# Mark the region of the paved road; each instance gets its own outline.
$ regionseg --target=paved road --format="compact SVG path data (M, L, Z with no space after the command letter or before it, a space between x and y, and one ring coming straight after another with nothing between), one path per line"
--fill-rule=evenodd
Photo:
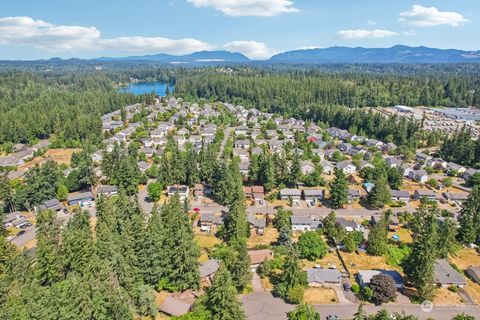
M382 212L382 210L369 210L364 208L358 209L339 209L335 210L330 208L324 207L316 208L292 208L292 214L300 216L309 216L324 217L328 215L331 211L335 211L337 216L352 217L360 217L367 218L371 217L371 215ZM407 211L412 212L416 210L408 205L401 208L392 208L392 211L395 213Z
M296 306L285 303L282 299L273 297L271 293L267 292L255 292L241 297L244 309L249 320L287 320L287 313ZM480 307L476 306L434 306L433 310L429 312L424 312L419 305L415 305L407 304L403 305L399 304L389 304L380 307L369 305L364 308L368 314L375 313L381 309L386 309L392 312L411 314L421 319L426 319L431 318L439 320L450 319L455 315L463 312L471 315L480 320ZM322 319L329 315L336 315L343 319L348 318L352 318L358 307L358 304L343 305L339 304L333 305L316 305L315 307L322 317Z
M19 236L18 236L11 240L11 243L20 248L24 247L25 245L35 239L36 231L36 226L32 226L25 229L25 233Z
M232 127L227 127L224 132L224 137L221 143L220 150L218 154L219 159L222 156L225 145L230 135L234 128Z

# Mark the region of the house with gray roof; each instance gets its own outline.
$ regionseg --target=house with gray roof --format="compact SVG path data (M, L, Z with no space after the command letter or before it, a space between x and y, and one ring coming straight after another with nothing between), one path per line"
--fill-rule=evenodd
M463 276L458 273L446 260L442 259L438 259L435 264L434 268L435 278L435 282L439 285L443 287L451 287L449 286L463 287L466 285L466 281Z
M337 269L310 268L306 270L307 274L307 282L310 287L319 287L325 285L340 285L342 281L341 274Z
M291 221L292 231L303 231L301 232L307 231L316 230L322 226L322 222L318 220L313 219L312 217L306 216L291 216Z
M404 287L404 282L403 278L397 271L389 270L358 270L357 277L360 286L364 287L369 285L373 276L381 274L387 275L391 277L394 281L397 288L398 289L400 289Z
M290 200L288 199L296 200L300 200L301 198L301 190L297 189L281 189L280 192L280 196L281 200Z
M303 192L304 200L309 201L313 201L311 200L317 201L321 201L324 197L324 190L320 189L304 189Z

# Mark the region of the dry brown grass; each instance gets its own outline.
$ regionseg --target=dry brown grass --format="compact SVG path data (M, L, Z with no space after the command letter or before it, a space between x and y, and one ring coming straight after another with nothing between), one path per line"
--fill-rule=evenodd
M202 234L204 235L198 234L197 233L194 237L194 239L199 247L203 249L210 249L214 247L217 244L221 243L221 240L212 235L208 235Z
M266 227L265 230L264 235L257 235L253 233L248 240L247 244L248 248L253 248L259 245L269 245L277 240L278 235L278 231L273 227Z
M272 291L274 288L273 284L271 283L269 278L267 277L263 278L260 278L261 283L264 290L268 291Z
M315 261L302 260L302 265L303 269L307 269L315 267L317 265L321 266L323 268L328 268L334 266L339 270L340 270L344 269L338 257L335 252L331 252L333 253L327 253L322 259L318 259Z
M480 284L476 283L475 283L471 280L467 278L467 284L465 287L465 289L474 302L474 303L479 304L480 304Z
M50 149L45 152L42 156L36 157L24 165L19 167L20 170L33 167L37 164L41 165L48 160L52 160L59 164L65 164L70 165L71 158L73 153L79 152L83 149L75 148L65 148L63 149Z
M452 292L446 288L437 288L435 292L435 299L434 297L433 302L434 304L443 305L458 305L463 304L462 300L458 293Z
M406 243L410 243L414 240L413 239L409 231L410 230L408 230L404 228L400 228L395 232L390 232L389 231L388 236L390 240L394 234L397 234L400 238L401 241Z
M305 291L304 296L304 302L310 304L327 304L338 303L338 299L336 294L334 290L331 288L320 287L316 288L309 288Z
M473 265L480 265L480 254L477 253L475 249L461 248L455 255L451 256L451 261L461 269L464 270Z

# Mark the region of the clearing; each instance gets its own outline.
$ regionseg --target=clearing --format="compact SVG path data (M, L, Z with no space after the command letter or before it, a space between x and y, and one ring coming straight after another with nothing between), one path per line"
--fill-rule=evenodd
M264 235L258 235L253 232L252 233L252 234L248 240L247 244L248 248L254 248L258 246L267 245L269 245L277 240L278 235L278 231L273 227L266 227L264 231Z

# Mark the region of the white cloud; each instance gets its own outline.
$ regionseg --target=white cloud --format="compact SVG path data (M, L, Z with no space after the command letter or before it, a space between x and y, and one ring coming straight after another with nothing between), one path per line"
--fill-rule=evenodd
M410 25L418 27L428 27L442 25L448 25L456 27L469 21L459 13L451 11L445 11L443 12L434 7L424 7L421 5L413 5L409 11L401 12L400 15L399 21L403 22Z
M402 35L409 36L414 36L418 35L416 31L414 30L411 30L407 31L402 31Z
M41 20L35 20L29 17L7 17L5 18L0 18L0 45L20 45L31 46L43 50L51 52L71 52L85 50L114 50L122 52L128 52L149 53L158 52L174 54L184 54L204 50L212 50L216 46L194 39L171 39L160 37L130 37L102 38L99 30L94 27L70 26L55 25Z
M398 35L398 33L393 31L378 29L370 30L358 29L355 29L351 30L342 30L338 32L338 34L341 38L348 39L356 39L377 38L385 38L394 36Z
M294 2L287 0L186 0L196 7L212 7L217 10L220 11L226 15L235 17L242 16L253 16L268 17L278 15L284 13L292 13L300 11L294 7Z
M100 37L100 31L93 27L68 26L56 25L40 20L35 20L29 17L6 17L0 19L0 44L27 45L50 51L64 51L71 50L75 48L81 48L90 47L94 41Z
M107 39L100 39L96 42L99 48L109 50L115 50L129 52L147 53L152 52L158 52L181 55L198 51L211 50L215 48L215 46L195 39L179 39L177 40L159 37L122 37Z
M377 22L373 20L369 19L368 21L367 19L367 24L370 25L377 25Z
M269 48L265 43L254 41L233 41L223 45L223 47L229 51L235 52L239 52L243 54L252 59L256 59L260 60L269 58L277 52Z

